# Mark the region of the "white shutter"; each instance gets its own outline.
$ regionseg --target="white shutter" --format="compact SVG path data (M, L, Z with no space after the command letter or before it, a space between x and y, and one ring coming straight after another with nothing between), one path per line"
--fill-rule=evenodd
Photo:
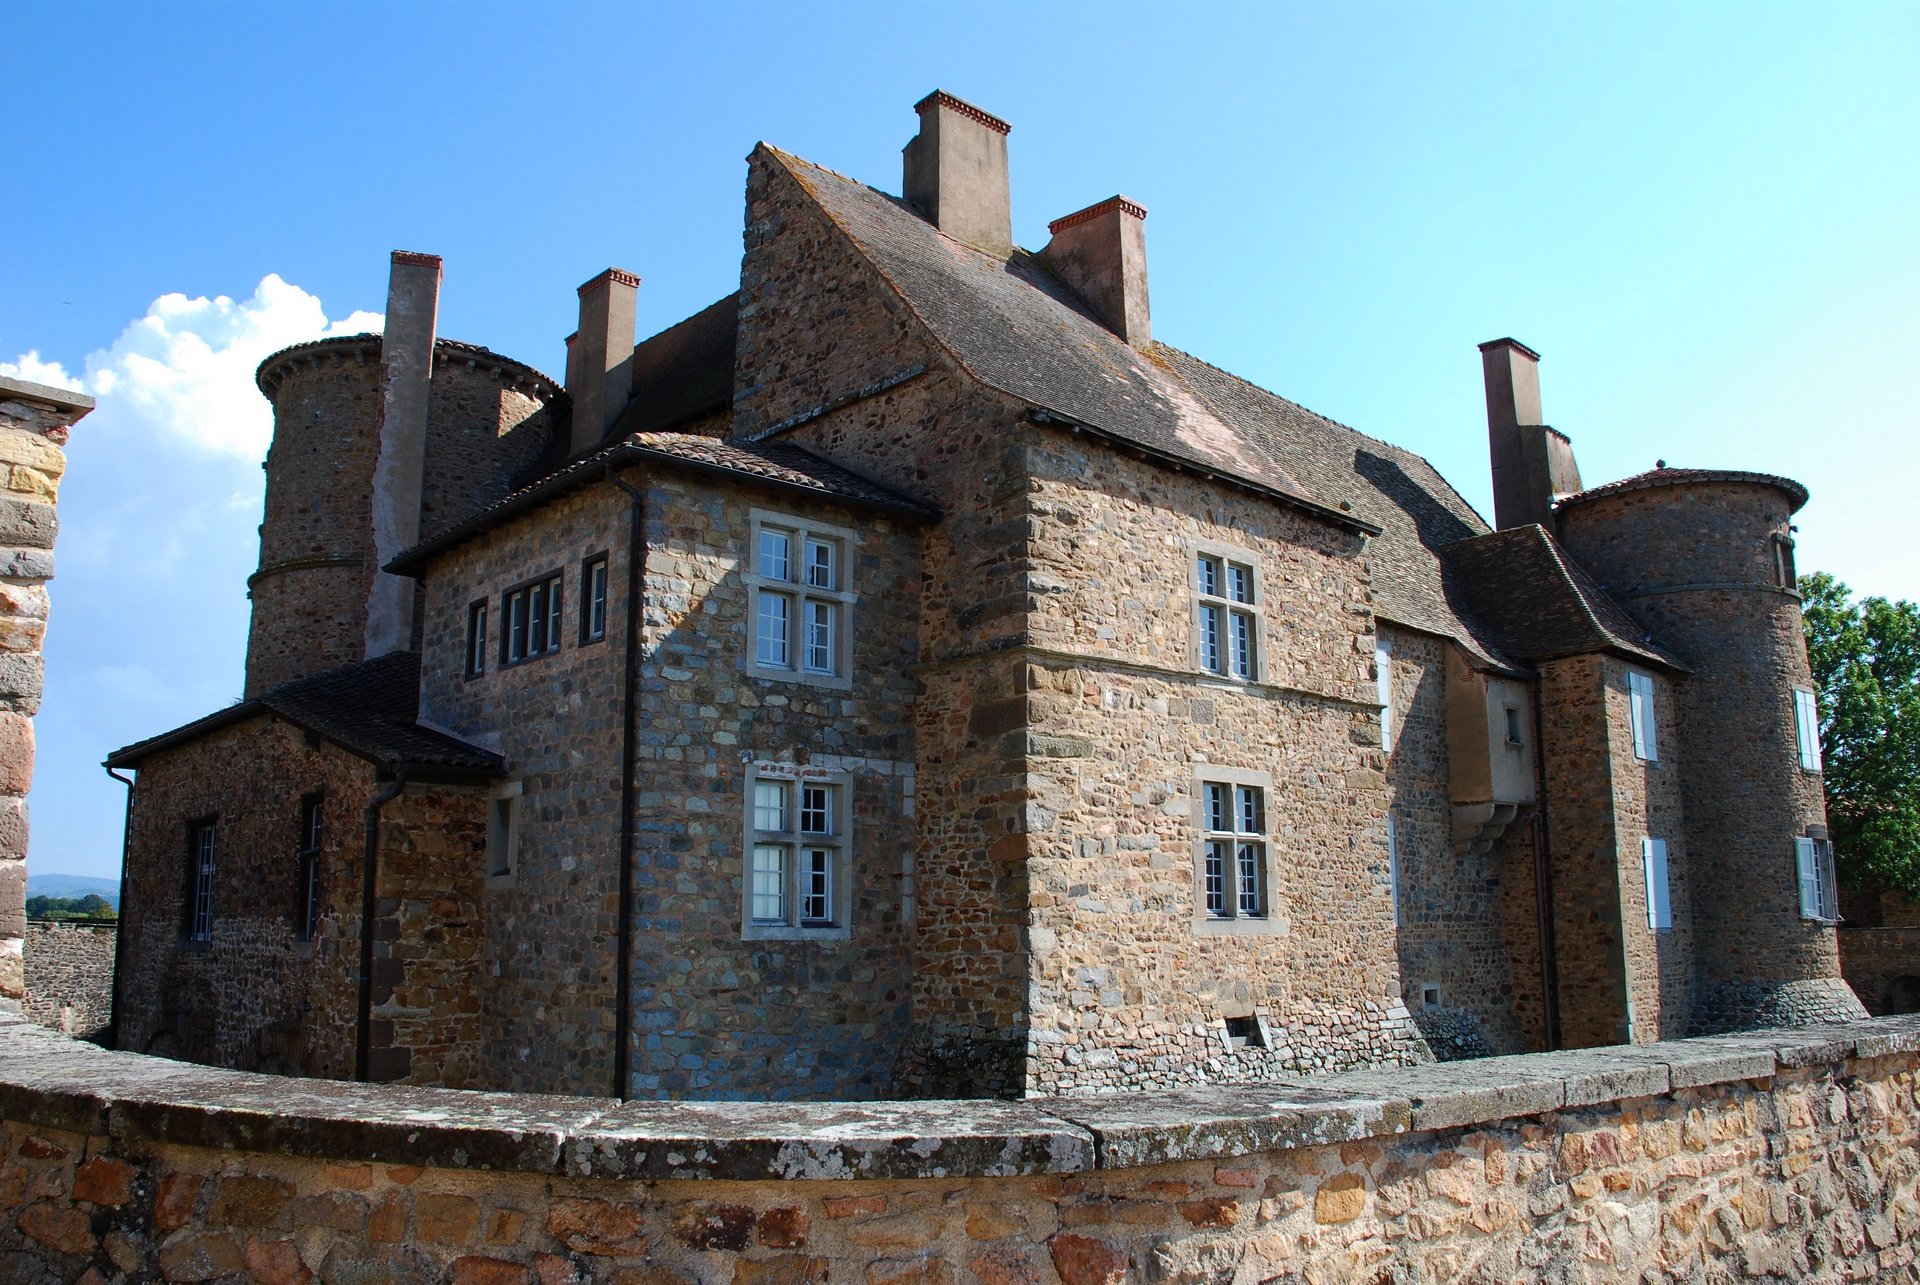
M1814 919L1822 918L1822 899L1818 848L1812 838L1796 837L1794 841L1800 900L1800 913L1803 918Z
M1813 691L1795 688L1794 699L1800 766L1806 770L1819 772L1822 768L1816 695Z
M1649 928L1656 931L1671 929L1672 925L1667 858L1667 846L1664 840L1648 838L1643 840L1643 859Z
M1391 651L1388 643L1381 641L1375 646L1377 699L1381 709L1381 736L1383 752L1390 752L1392 747L1392 706Z
M1657 761L1658 757L1653 684L1650 676L1629 670L1630 718L1635 756L1646 761Z

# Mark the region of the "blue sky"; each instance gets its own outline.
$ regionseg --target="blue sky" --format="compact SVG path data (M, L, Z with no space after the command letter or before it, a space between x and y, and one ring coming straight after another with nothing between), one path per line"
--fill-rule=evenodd
M641 274L641 331L667 326L733 288L739 264L744 156L760 138L892 192L918 98L937 85L1009 119L1016 239L1037 248L1048 220L1120 191L1146 205L1155 335L1346 423L1425 453L1484 512L1490 511L1477 342L1511 333L1541 352L1545 417L1571 436L1589 485L1668 463L1765 469L1801 478L1815 497L1801 515L1801 568L1830 570L1863 593L1920 598L1911 480L1920 467L1919 5L1152 5L331 5L21 6L9 13L9 191L0 206L0 370L86 384L102 403L72 439L34 796L33 869L115 873L124 794L97 766L105 751L221 707L239 695L268 411L250 371L275 346L378 324L391 248L446 256L440 330L558 373L579 282L614 264Z

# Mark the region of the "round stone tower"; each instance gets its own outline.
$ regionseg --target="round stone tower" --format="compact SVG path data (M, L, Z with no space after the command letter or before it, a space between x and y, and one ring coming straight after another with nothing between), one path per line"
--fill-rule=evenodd
M535 369L477 346L434 337L441 261L434 256L395 251L385 334L337 337L295 346L268 357L257 370L257 384L274 406L275 430L268 454L259 568L249 580L252 609L245 692L249 698L281 683L414 645L413 582L380 570L392 557L502 497L547 444L551 427L545 408L562 394L559 385Z
M1806 489L1789 479L1745 472L1663 468L1561 500L1555 515L1562 544L1660 641L1694 671L1677 686L1682 737L1678 757L1695 919L1698 980L1688 1029L1695 1033L1863 1017L1865 1012L1840 974L1834 924L1803 916L1795 839L1826 839L1822 777L1801 766L1794 692L1812 687L1793 568L1790 517L1807 501Z

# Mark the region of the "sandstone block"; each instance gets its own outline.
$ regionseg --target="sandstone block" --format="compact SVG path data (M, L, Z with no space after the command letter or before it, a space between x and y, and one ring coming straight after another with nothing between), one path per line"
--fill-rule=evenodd
M951 1264L943 1258L905 1260L883 1260L867 1264L865 1274L869 1285L953 1285L956 1278Z
M527 1285L530 1271L526 1265L501 1259L476 1256L462 1256L452 1263L452 1285Z
M800 1248L806 1246L811 1230L810 1220L802 1206L790 1205L767 1210L760 1214L757 1226L757 1235L760 1243L770 1248Z
M888 1198L882 1194L853 1197L828 1197L823 1200L823 1208L830 1219L838 1219L867 1214L883 1214L888 1206Z
M0 794L26 795L31 786L34 763L35 740L32 721L28 716L15 712L0 712Z
M58 528L58 520L54 506L43 501L0 496L0 544L28 549L53 549Z
M280 1220L291 1197L291 1188L284 1183L274 1179L243 1174L221 1180L208 1215L209 1225L216 1226L264 1227L274 1225Z
M244 1269L244 1257L239 1245L227 1234L192 1232L168 1241L161 1246L157 1256L162 1275L168 1282L195 1282L217 1280L234 1274Z
M1051 1238L1049 1248L1055 1269L1064 1285L1119 1285L1127 1279L1130 1260L1125 1253L1098 1239L1063 1232Z
M485 1221L484 1242L490 1245L508 1245L518 1241L527 1222L527 1215L520 1210L508 1208L496 1208L489 1211Z
M1314 1204L1316 1220L1322 1224L1339 1224L1353 1221L1364 1212L1367 1195L1363 1179L1356 1174L1338 1174L1324 1181L1315 1193Z
M672 1235L683 1244L695 1249L737 1252L746 1248L756 1221L756 1212L749 1207L698 1202L679 1207L672 1214L670 1225Z
M298 1253L298 1248L292 1240L265 1241L258 1238L249 1238L243 1250L247 1270L259 1285L307 1285L315 1278Z
M472 1240L479 1222L479 1208L472 1198L460 1195L442 1194L419 1195L415 1203L415 1234L418 1240L430 1243L464 1246Z
M970 1272L984 1285L1041 1285L1045 1278L1042 1268L1029 1249L1022 1247L1011 1247L992 1251L972 1258L967 1265Z
M97 1244L86 1213L69 1205L44 1199L28 1206L17 1216L16 1225L20 1231L33 1240L59 1253L77 1256L91 1255Z
M603 1256L642 1255L648 1251L641 1212L637 1207L593 1198L559 1198L550 1205L546 1225L548 1234L575 1251Z
M192 1219L204 1181L200 1175L181 1172L165 1175L160 1182L156 1196L153 1220L156 1231L167 1232L183 1227Z
M123 1161L104 1156L94 1156L82 1163L76 1171L73 1189L75 1199L105 1206L121 1206L132 1199L132 1184L136 1171Z
M368 1224L368 1240L374 1243L399 1243L405 1238L408 1208L406 1198L402 1193L391 1192L372 1210Z
M732 1279L734 1285L824 1285L828 1277L828 1259L790 1254L764 1259L741 1258L735 1261Z

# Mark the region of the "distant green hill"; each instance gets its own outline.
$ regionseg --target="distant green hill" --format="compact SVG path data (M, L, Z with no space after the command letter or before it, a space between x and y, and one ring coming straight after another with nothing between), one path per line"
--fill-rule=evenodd
M100 896L117 908L119 900L119 884L117 880L52 872L42 874L30 873L27 882L27 897L43 896L55 898L77 898L92 894Z

